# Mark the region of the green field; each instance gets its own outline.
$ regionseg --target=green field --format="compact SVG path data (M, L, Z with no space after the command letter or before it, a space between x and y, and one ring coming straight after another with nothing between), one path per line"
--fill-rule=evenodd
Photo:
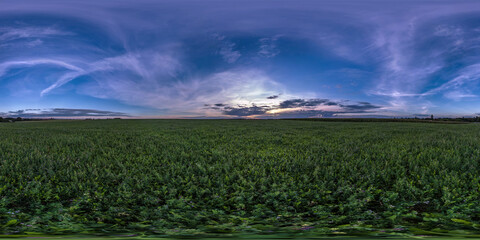
M444 236L473 236L480 232L480 124L441 124L386 122L333 122L278 120L84 120L4 123L0 124L0 233L22 236L40 234L137 234L141 236L168 236L185 235L208 236L218 234L295 234L301 236L336 236L340 235L397 236L421 235Z

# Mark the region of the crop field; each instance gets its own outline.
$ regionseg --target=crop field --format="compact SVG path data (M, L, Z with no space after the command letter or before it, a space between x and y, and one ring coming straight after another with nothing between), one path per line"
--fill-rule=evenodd
M480 232L480 124L443 124L384 122L336 122L272 120L79 120L6 123L0 124L0 233L13 235L58 234L108 234L119 233L156 236L195 235L250 233L257 234L348 235L386 236L391 235L474 236Z

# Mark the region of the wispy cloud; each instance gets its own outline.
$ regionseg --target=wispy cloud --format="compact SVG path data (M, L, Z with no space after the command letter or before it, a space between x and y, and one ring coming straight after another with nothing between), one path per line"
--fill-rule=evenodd
M115 57L108 58L89 64L85 70L76 67L74 68L75 72L71 72L67 73L61 77L54 83L41 91L41 96L47 94L53 90L73 80L78 77L86 75L94 76L105 74L111 75L113 73L123 73L127 72L135 75L141 78L141 80L149 83L150 84L155 84L155 78L167 76L171 77L174 76L176 71L180 66L176 59L166 54L165 55L158 53L149 55L137 54L127 54Z
M26 43L26 46L29 47L35 47L40 45L43 44L43 41L39 39L37 39Z
M236 46L236 44L226 39L226 36L218 34L213 34L214 38L219 42L219 45L218 54L222 56L223 60L227 62L228 63L234 63L243 55L237 50L235 50Z
M280 35L279 35L269 38L261 38L259 41L260 46L257 54L262 57L270 58L274 57L280 53L280 51L278 48L276 43Z
M74 65L68 63L68 62L60 60L48 59L28 59L30 60L13 61L9 61L1 63L0 64L0 80L2 79L1 78L9 69L19 67L30 67L32 66L45 64L46 65L54 65L58 66L77 72L81 72L85 71L81 68Z
M67 31L63 31L53 27L0 27L0 42L6 42L15 40L19 39L32 38L42 38L52 36L60 36L75 35L72 33Z
M451 99L455 100L459 100L463 98L467 98L478 97L478 95L472 94L471 90L478 87L477 83L480 78L480 64L475 64L468 66L459 71L459 75L452 79L435 88L429 90L422 95L431 95L439 93L443 93L445 97Z
M186 79L184 82L173 82L161 84L153 84L147 81L136 81L135 79L118 77L107 77L97 81L95 87L83 89L87 95L111 99L116 99L125 102L162 109L171 109L171 113L180 112L185 112L200 114L206 114L219 115L217 111L204 112L204 104L211 104L216 107L221 107L221 104L231 104L229 105L260 103L272 101L266 98L274 93L284 92L283 86L271 79L261 71L250 69L236 69L212 74L202 77Z

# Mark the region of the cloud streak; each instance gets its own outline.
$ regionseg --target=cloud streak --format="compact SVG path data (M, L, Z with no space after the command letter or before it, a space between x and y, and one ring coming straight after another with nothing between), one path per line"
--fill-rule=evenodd
M78 67L68 63L64 61L51 59L32 59L30 60L14 61L4 62L0 64L0 78L9 70L13 68L29 67L37 65L56 65L64 68L70 70L78 72L83 72L84 70Z
M29 109L13 111L6 112L0 113L0 116L5 117L12 117L17 118L15 117L30 118L68 118L89 117L93 118L100 117L125 117L129 116L128 114L119 112L105 111L100 110L84 109L53 108L55 109Z
M64 36L73 35L73 33L68 32L59 30L53 27L25 27L21 28L5 27L0 27L0 42L7 42L16 40L20 39L33 38L44 38L52 36Z

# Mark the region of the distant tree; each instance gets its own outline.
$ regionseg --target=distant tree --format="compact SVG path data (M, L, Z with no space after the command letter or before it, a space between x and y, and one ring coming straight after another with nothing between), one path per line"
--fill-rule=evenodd
M17 117L15 121L22 121L22 118L21 117Z
M430 120L434 120L434 118L433 113L430 118L432 119Z

